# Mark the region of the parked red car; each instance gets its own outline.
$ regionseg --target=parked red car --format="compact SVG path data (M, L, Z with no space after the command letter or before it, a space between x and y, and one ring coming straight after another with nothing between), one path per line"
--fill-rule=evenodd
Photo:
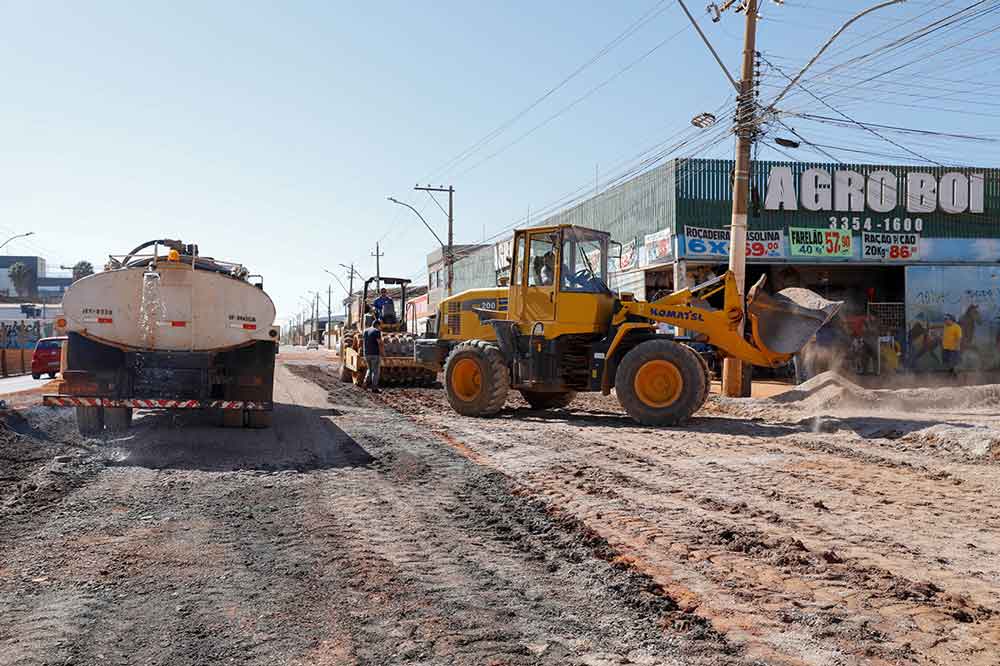
M50 378L54 378L60 367L62 345L66 342L66 337L41 338L36 345L33 353L31 365L31 374L34 379L38 379L47 372Z

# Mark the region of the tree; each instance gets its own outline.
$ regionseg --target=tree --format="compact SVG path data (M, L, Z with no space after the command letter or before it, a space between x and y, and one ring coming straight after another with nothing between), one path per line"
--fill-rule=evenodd
M8 276L15 289L16 295L26 296L32 278L32 274L27 265L19 261L11 265L8 271Z
M72 275L74 282L86 276L94 274L94 270L92 264L86 260L81 260L72 266Z

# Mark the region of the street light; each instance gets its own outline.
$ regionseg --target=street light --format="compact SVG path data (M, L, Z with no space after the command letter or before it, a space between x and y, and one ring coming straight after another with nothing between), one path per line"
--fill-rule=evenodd
M425 226L432 234L441 246L444 248L445 244L436 233L433 229L426 221L418 210L409 204L398 200L393 197L387 197L387 200L394 203L408 208L415 213Z
M427 229L431 232L442 248L442 253L445 258L448 269L448 295L451 296L452 281L453 249L450 245L446 245L423 217L420 212L411 205L407 203L400 201L393 197L387 197L387 200L398 205L405 206L415 213Z
M13 240L20 238L28 237L29 236L34 235L34 231L24 233L15 235L11 237L6 240L0 245L0 249L1 249Z

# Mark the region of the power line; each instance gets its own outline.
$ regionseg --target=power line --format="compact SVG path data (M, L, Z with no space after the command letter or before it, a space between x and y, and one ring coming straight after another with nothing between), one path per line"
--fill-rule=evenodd
M531 103L445 163L424 180L432 180L456 166L493 140L575 78L610 52L647 23L662 14L669 6L666 0L660 0L627 27L613 39L602 47L598 52L545 92Z

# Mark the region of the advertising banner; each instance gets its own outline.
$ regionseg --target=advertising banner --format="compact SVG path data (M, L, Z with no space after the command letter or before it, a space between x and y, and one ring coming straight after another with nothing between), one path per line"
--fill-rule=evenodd
M612 261L612 265L616 272L622 272L634 269L639 266L639 251L638 240L634 238L631 240L622 244L620 258L616 261Z
M862 232L862 259L867 260L900 261L914 261L919 260L919 252L920 238L918 234L879 233L878 232Z
M824 258L853 257L852 235L850 231L831 229L821 229L789 227L789 240L791 257L805 257Z
M669 228L649 235L646 235L644 239L645 263L646 266L669 262L673 257L673 246L672 235Z
M713 229L685 226L685 236L686 256L694 258L701 257L726 257L729 253L730 229ZM784 232L779 230L748 230L746 252L747 257L756 259L765 258L783 258L785 254Z

